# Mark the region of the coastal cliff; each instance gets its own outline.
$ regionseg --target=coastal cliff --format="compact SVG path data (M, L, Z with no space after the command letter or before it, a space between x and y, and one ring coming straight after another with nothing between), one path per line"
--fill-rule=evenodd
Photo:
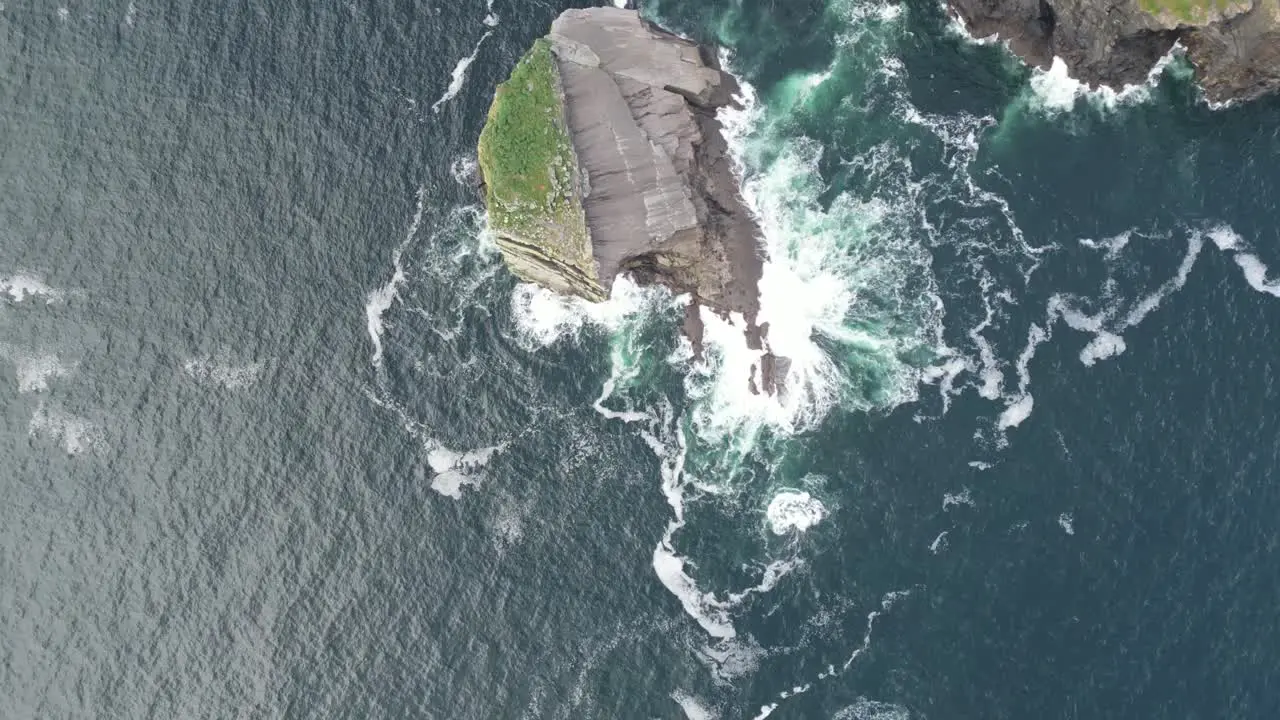
M479 144L479 160L490 224L508 267L521 279L592 301L606 299L615 277L625 272L641 283L659 283L691 298L683 328L699 354L703 328L698 309L703 306L722 315L741 314L748 344L759 351L765 345L764 330L757 325L762 257L760 230L743 202L715 111L732 103L738 87L732 76L720 69L712 51L647 23L633 10L605 7L566 11L555 20L548 35L536 41L505 82L498 87ZM764 355L758 387L771 392L783 361Z
M1029 63L1047 69L1055 57L1063 59L1071 76L1090 85L1117 88L1144 81L1154 64L1179 42L1183 46L1208 99L1215 102L1252 99L1280 88L1280 0L948 0L950 7L975 37L997 36Z

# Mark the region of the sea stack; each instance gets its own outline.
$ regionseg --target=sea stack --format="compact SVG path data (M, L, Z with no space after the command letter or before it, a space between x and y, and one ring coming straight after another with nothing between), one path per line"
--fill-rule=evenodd
M1207 98L1215 102L1252 99L1280 88L1280 0L948 0L951 9L976 37L997 36L1028 63L1047 69L1057 57L1063 60L1071 77L1096 87L1102 85L1116 88L1143 82L1154 65L1178 43L1183 46Z
M535 41L506 82L498 86L479 143L479 161L490 224L508 267L520 278L559 292L598 302L607 298L615 277L627 272L639 283L659 283L691 298L683 329L700 354L703 328L698 308L742 316L749 346L765 351L764 331L757 324L763 255L760 229L744 204L716 111L733 103L739 85L718 64L713 51L646 22L635 10L604 7L568 10L555 20L548 35ZM787 366L765 353L752 386L772 393L779 378L764 369Z

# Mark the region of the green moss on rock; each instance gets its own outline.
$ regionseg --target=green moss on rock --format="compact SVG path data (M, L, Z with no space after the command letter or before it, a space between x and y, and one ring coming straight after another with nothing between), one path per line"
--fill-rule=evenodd
M1241 4L1240 0L1139 0L1140 8L1158 18L1172 18L1175 22L1191 25L1207 23L1232 9L1232 6ZM1247 10L1250 3L1244 2L1239 11Z
M565 121L559 74L549 40L538 39L513 70L510 78L498 86L479 140L478 159L484 182L489 221L514 272L523 278L599 301L608 295L599 284L577 183L577 160Z

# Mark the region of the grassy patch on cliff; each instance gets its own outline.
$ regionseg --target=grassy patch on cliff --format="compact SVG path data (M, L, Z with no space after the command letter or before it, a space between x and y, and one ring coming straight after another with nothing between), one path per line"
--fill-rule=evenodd
M490 224L494 229L538 244L559 260L594 270L588 234L574 185L576 159L564 118L557 69L549 41L539 38L519 62L508 80L498 86L479 142L478 157L485 184Z
M1145 11L1157 17L1167 15L1183 23L1198 24L1206 22L1231 5L1232 0L1139 0L1140 7Z

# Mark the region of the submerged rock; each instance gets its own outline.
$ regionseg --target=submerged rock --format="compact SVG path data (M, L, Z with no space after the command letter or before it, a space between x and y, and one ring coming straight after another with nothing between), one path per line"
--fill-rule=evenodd
M711 50L658 28L631 10L606 7L564 11L497 90L478 149L491 225L508 266L519 278L594 301L605 299L616 275L628 273L641 283L659 283L692 298L683 329L700 353L702 328L698 305L722 314L740 313L749 345L761 350L764 336L757 324L762 263L761 232L743 202L715 111L732 103L739 85L720 68ZM760 384L772 388L772 377Z
M1063 59L1071 76L1095 87L1103 85L1117 89L1144 81L1152 67L1178 43L1183 45L1207 97L1214 102L1251 99L1280 88L1280 0L948 0L950 7L974 35L982 37L998 36L1029 63L1047 69L1055 57Z

